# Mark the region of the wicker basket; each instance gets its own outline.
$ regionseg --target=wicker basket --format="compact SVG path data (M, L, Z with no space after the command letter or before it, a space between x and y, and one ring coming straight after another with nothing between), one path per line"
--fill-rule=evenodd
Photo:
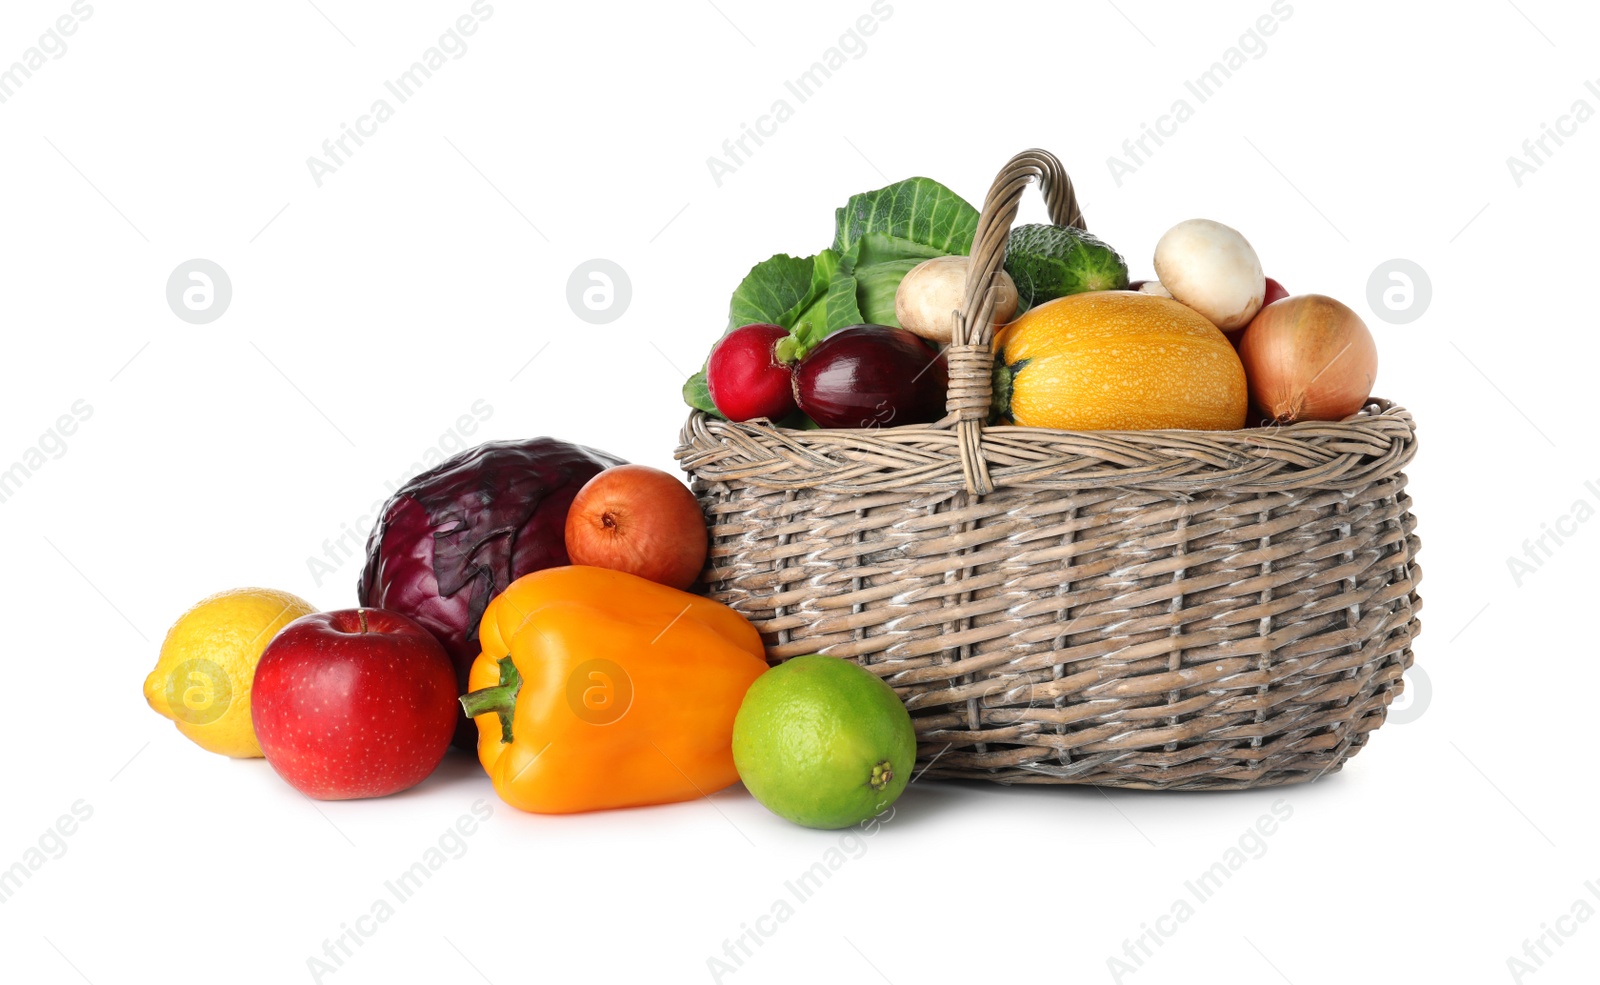
M712 524L709 593L749 617L762 632L774 662L813 651L855 659L891 684L909 707L919 736L919 767L932 777L1170 789L1246 788L1308 781L1336 770L1362 747L1402 688L1419 625L1417 541L1403 469L1416 450L1413 418L1402 408L1378 399L1347 421L1225 431L1079 432L985 425L990 399L992 285L1024 187L1037 179L1056 224L1084 225L1069 181L1055 157L1036 149L1016 156L997 177L981 212L957 341L949 350L948 415L936 424L864 430L791 430L692 414L676 452Z

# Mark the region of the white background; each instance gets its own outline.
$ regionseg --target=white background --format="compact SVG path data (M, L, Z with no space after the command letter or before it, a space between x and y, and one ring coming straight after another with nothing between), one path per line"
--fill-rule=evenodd
M1506 562L1583 499L1600 506L1600 467L1593 437L1595 208L1600 119L1583 125L1518 187L1505 161L1571 106L1600 73L1593 5L1536 0L1425 4L1296 2L1265 48L1202 106L1183 89L1268 11L1270 2L938 4L901 0L854 57L718 187L705 162L870 9L868 0L527 5L495 0L492 19L321 188L305 164L468 9L470 0L187 3L95 4L68 45L0 106L0 287L4 300L0 468L21 457L80 398L94 415L3 505L6 676L0 699L0 868L12 864L79 799L94 814L0 911L0 953L7 982L292 982L480 797L495 813L450 862L325 981L714 981L707 962L841 838L785 824L734 787L704 802L573 817L524 816L500 803L470 757L457 756L415 791L386 800L312 805L258 761L232 762L197 749L145 706L139 691L170 621L207 593L264 584L333 608L353 605L357 560L317 580L307 562L363 517L481 399L494 413L471 440L553 434L668 469L683 411L677 389L722 328L729 293L750 265L772 253L822 249L845 197L917 173L938 178L977 203L1007 155L1034 144L1057 151L1075 176L1089 221L1147 277L1153 241L1176 220L1205 215L1241 228L1291 291L1332 293L1369 317L1383 355L1378 389L1417 414L1422 442L1410 483L1420 521L1426 606L1411 699L1342 774L1289 790L1203 796L917 783L885 826L726 981L1112 981L1108 963L1281 797L1293 817L1125 982L1508 981L1508 958L1570 911L1600 867L1592 842L1593 695L1600 682L1592 624L1600 523L1586 523L1518 586ZM219 262L233 279L232 307L209 326L180 322L164 301L167 275L194 256ZM632 278L632 305L609 326L581 322L566 304L567 275L594 256L619 262ZM1409 326L1382 322L1365 301L1369 273L1400 256L1432 276L1432 306ZM1600 963L1600 920L1563 922L1571 934L1528 982L1591 982ZM0 10L0 68L37 42L70 0L8 0ZM1195 115L1120 187L1104 162L1180 97Z

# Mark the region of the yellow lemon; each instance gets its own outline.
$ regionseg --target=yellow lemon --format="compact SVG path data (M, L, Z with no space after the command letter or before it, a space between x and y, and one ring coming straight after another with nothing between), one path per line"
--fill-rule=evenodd
M145 699L156 712L174 721L179 731L206 750L236 758L261 757L262 753L253 728L250 697L256 665L264 649L281 628L298 618L318 610L293 594L260 588L244 588L217 593L197 603L174 623L163 642L156 666L143 683Z

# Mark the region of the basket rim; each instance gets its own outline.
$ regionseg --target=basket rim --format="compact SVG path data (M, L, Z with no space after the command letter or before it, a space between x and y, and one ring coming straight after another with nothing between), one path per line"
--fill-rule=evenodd
M1408 410L1387 398L1371 398L1363 409L1343 420L1227 430L1071 431L1010 425L983 428L980 447L994 488L1072 491L1112 487L1182 496L1211 491L1257 494L1298 490L1353 488L1400 473L1416 453L1416 423ZM880 492L939 493L967 490L958 435L946 422L867 429L796 429L779 427L764 419L736 423L693 410L684 424L674 458L692 478L783 491L813 490L830 494L855 495Z

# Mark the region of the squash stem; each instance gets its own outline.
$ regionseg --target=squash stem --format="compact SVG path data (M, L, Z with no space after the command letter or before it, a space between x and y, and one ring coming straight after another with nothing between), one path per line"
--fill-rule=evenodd
M497 685L473 691L459 698L460 704L467 715L473 718L489 713L495 713L500 719L503 743L510 744L513 740L512 724L516 700L522 684L520 674L509 655L499 660L500 681Z
M1001 358L997 358L994 363L992 374L991 422L1011 423L1010 407L1013 390L1013 382L1016 375L1029 361L1025 359L1008 367Z

